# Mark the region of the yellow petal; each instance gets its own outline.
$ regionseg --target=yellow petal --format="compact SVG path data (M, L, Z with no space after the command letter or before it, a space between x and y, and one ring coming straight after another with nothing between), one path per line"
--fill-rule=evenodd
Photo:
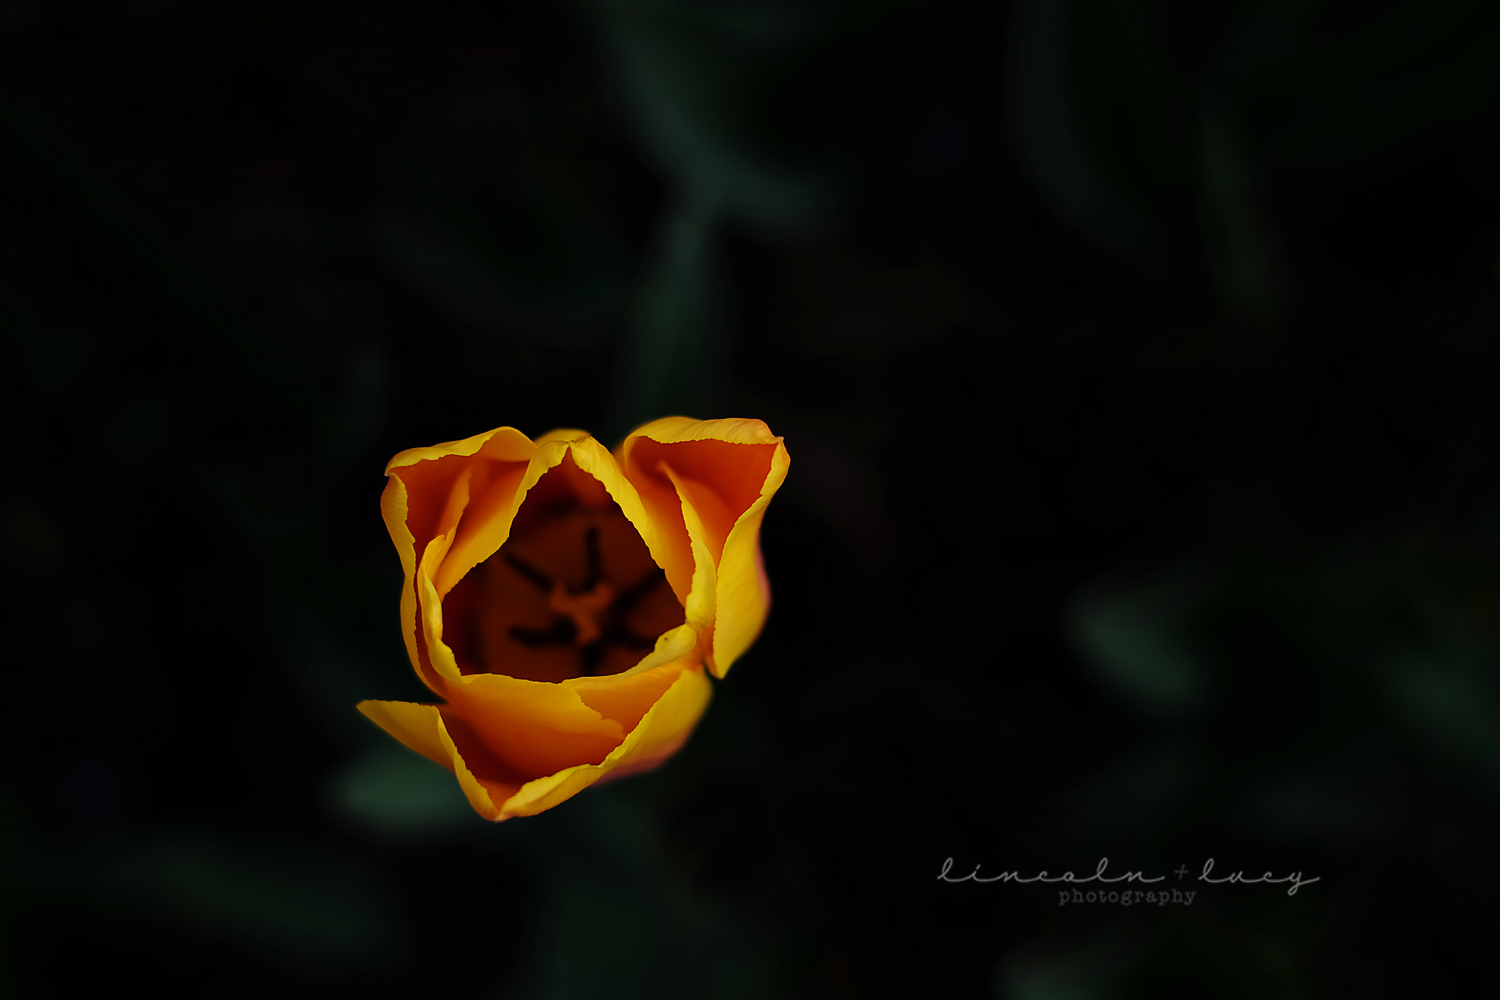
M635 728L644 716L692 661L684 658L676 662L666 663L649 670L611 675L575 677L561 682L561 686L573 689L584 703L603 717L619 723L621 738Z
M682 520L690 542L694 563L694 569L691 587L684 604L686 622L703 634L714 628L716 610L717 562L700 509L720 510L723 506L709 490L681 478L668 466L663 466L662 470L677 493ZM696 494L702 507L688 499Z
M407 491L404 482L398 477L393 476L388 479L381 500L382 515L397 550L404 571L404 581L399 608L403 637L411 663L424 683L430 683L423 673L417 643L417 598L414 586L415 558L414 538L407 526Z
M591 439L592 437L587 431L571 428L561 428L548 432L536 440L538 446L554 442L569 443Z
M569 451L566 442L548 441L538 446L525 465L507 464L493 472L485 484L487 488L480 502L474 504L461 522L455 525L459 530L450 551L431 570L436 592L443 597L474 567L496 553L507 539L516 514L530 490L544 474L560 464Z
M770 590L760 553L759 531L766 506L785 479L790 462L784 443L759 420L694 421L677 416L652 422L633 432L621 445L619 460L649 507L655 505L662 520L668 519L669 496L675 500L686 531L688 521L696 514L700 537L715 565L715 577L711 670L720 677L748 647L763 625L770 605Z
M438 525L443 513L451 513L450 499L455 481L463 472L487 461L526 462L535 454L536 446L515 428L503 427L474 437L427 448L410 449L399 454L387 465L387 475L399 478L404 482L408 497L405 523L414 540L414 551L421 551L432 538L451 529L452 524Z
M538 464L534 458L530 463L488 462L476 468L468 489L472 498L456 526L457 531L434 582L439 593L444 597L468 571L495 553L507 538L517 510L526 492L544 470L536 469Z
M515 428L506 426L461 440L405 450L397 454L387 465L386 472L388 476L395 470L449 457L469 457L483 452L487 457L504 461L527 461L537 445Z
M670 586L681 602L685 602L691 588L694 566L691 545L683 525L680 507L669 488L665 497L641 493L637 482L626 475L616 457L595 440L590 438L574 443L572 455L579 468L599 481L641 536L654 561L663 568Z
M515 428L503 427L464 440L400 452L387 466L388 481L381 503L383 517L401 560L405 577L400 606L403 636L413 667L427 686L440 693L440 682L425 654L418 617L419 591L416 581L419 553L424 553L435 536L449 534L449 542L470 500L470 488L477 467L481 469L484 484L490 483L489 467L497 464L507 466L528 462L536 447Z
M610 771L609 777L614 778L656 767L679 750L691 734L712 697L712 684L700 666L685 666L679 675L616 750L611 753L601 765Z
M685 657L698 647L700 635L692 625L685 623L657 637L654 649L636 665L628 670L612 676L619 678L650 670L665 664ZM576 678L573 680L583 680L589 678Z
M533 815L549 809L605 777L617 777L655 767L681 747L701 716L712 694L711 685L701 669L691 668L684 670L618 747L597 765L580 765L528 782L500 805L499 818Z
M406 746L447 767L452 767L451 759L437 732L443 727L437 706L403 702L367 700L356 705L359 711Z
M773 434L762 420L751 418L725 418L710 420L701 420L680 416L658 418L639 427L626 437L626 448L633 438L644 438L664 443L698 440L712 440L740 444L779 444L782 439Z
M544 776L574 765L600 762L620 744L629 729L589 705L575 687L550 682L519 679L500 674L483 673L464 676L461 683L448 685L446 712L464 720L477 738L500 760L526 778Z
M442 604L432 579L450 548L452 534L435 537L426 547L414 581L418 599L421 650L427 654L427 662L440 678L436 693L448 698L448 685L460 681L461 672L451 648L443 642L443 627Z
M779 444L773 455L772 467L758 497L737 519L724 544L718 570L715 630L713 640L713 663L715 675L722 678L733 662L749 648L761 629L769 611L771 593L760 547L759 534L766 507L785 479L789 466L789 456L784 446Z
M494 555L507 539L516 515L529 492L544 475L571 457L577 469L599 483L641 536L654 561L667 572L669 583L675 578L682 582L685 597L693 563L686 539L669 518L665 524L644 506L635 486L624 475L612 454L584 431L559 430L540 437L526 467L512 466L489 473L482 485L461 487L474 495L459 522L441 521L434 530L449 531L448 524L456 523L459 531L440 567L434 567L433 580L437 593L443 597L475 566Z
M676 752L689 736L706 707L713 691L704 671L680 661L660 669L660 676L636 681L637 694L643 693L646 680L660 692L625 738L597 763L576 764L524 783L508 765L491 755L468 720L457 717L452 706L442 707L401 702L365 701L358 705L360 711L406 745L454 771L467 798L480 815L495 821L543 812L596 782L653 768ZM588 678L595 688L589 695L599 697L609 678Z
M359 710L388 733L407 746L453 771L472 807L484 818L494 821L503 818L495 803L497 799L502 802L514 796L521 786L518 781L483 780L474 775L451 736L438 706L403 702L363 701L357 706Z

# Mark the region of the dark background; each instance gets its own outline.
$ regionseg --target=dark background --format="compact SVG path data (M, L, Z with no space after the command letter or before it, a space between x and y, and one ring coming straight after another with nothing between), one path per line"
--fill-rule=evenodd
M5 698L0 870L4 989L29 998L146 988L161 996L1193 998L1500 996L1494 915L1500 879L1500 296L1500 6L1482 0L857 2L853 0L571 0L537 3L50 2L0 2L0 296ZM362 697L422 699L398 634L399 564L378 513L384 462L397 451L511 424L530 434L576 425L612 442L637 422L666 413L758 416L785 437L794 462L762 535L777 601L762 639L722 683L692 743L658 773L583 794L544 816L491 826L473 816L448 774L383 737L352 708ZM1112 869L1304 872L1312 886L1202 885L1192 907L1063 906L1042 886L937 882L939 869L1089 871L1106 855Z

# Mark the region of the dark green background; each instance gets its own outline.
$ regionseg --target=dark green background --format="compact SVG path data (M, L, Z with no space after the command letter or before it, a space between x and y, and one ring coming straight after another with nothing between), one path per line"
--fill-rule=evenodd
M991 997L1007 1000L1498 996L1500 837L1500 6L1482 0L858 2L851 0L582 0L524 3L0 2L0 297L5 696L0 794L0 983L15 995L474 997ZM666 413L759 416L787 438L793 469L763 528L776 602L766 633L723 683L691 744L658 773L585 793L545 816L489 826L472 815L446 773L390 742L352 709L362 697L421 699L397 627L400 566L377 512L384 462L397 451L511 424L531 434L578 425L612 441L636 422ZM1040 886L940 884L939 869L1090 871L1104 855L1117 870L1201 867L1321 877L1294 897L1266 885L1203 887L1191 908L1062 907Z

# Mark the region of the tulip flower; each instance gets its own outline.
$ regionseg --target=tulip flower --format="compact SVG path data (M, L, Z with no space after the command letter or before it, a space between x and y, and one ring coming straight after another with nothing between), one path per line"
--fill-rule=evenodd
M633 431L613 454L582 430L556 430L533 441L509 426L456 442L401 452L389 464L381 509L406 573L399 609L407 650L417 675L443 704L364 701L358 709L395 738L453 771L473 808L494 821L543 812L596 782L655 767L682 746L711 698L710 672L720 679L753 642L767 615L771 596L759 546L760 521L790 467L786 447L760 420L697 421L671 416Z

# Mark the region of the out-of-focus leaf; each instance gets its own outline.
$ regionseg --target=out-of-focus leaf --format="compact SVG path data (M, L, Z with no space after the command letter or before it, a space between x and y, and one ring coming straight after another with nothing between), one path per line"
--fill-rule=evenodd
M600 0L606 38L638 137L687 195L757 227L773 230L804 228L823 208L832 189L812 173L789 165L754 124L755 110L750 104L812 35L820 20L816 11L806 5L753 2L707 8L668 0Z
M95 848L66 866L80 886L79 893L87 902L111 911L156 918L240 947L299 973L328 976L367 975L399 960L405 944L405 921L390 899L367 873L345 860L308 845L259 841L236 842L211 833L162 834Z
M575 808L545 813L527 828L508 823L494 844L502 853L518 848L545 878L544 901L535 917L536 943L528 968L519 976L511 996L537 1000L606 996L624 999L687 996L729 1000L749 1000L774 994L769 978L772 968L758 929L731 922L726 913L701 896L688 892L666 855L649 810L650 784L623 782L587 792L569 803Z
M552 888L549 904L553 932L546 935L548 953L540 970L545 985L539 996L563 998L607 995L640 998L673 993L671 979L671 961L675 938L658 902L639 890L601 882L595 878L573 876L560 879ZM586 955L580 953L580 943L588 942Z
M1388 653L1378 674L1392 712L1437 755L1463 768L1479 771L1492 789L1500 792L1500 705L1493 680L1478 665L1445 659L1428 651L1413 650Z
M551 275L551 287L539 289L508 273L502 264L451 231L406 212L387 209L376 214L371 230L374 246L391 269L454 316L474 326L515 338L575 349L597 346L609 335L608 315L623 282L604 274L587 273ZM578 270L601 270L597 259L603 254L578 248L572 252Z
M1141 947L1140 935L1127 926L1116 924L1095 935L1044 951L1037 949L1015 953L1002 962L994 974L993 989L997 1000L1111 1000L1118 996L1118 987Z
M355 823L381 834L402 837L445 835L484 822L476 816L449 771L418 754L387 741L377 743L353 760L335 780L331 792L336 809Z
M1209 261L1221 298L1233 312L1261 326L1274 326L1280 318L1283 295L1274 261L1270 237L1255 196L1253 179L1241 140L1225 119L1207 111L1200 117L1199 132L1201 206Z
M1067 612L1066 626L1074 647L1104 684L1143 711L1163 717L1185 714L1200 705L1208 693L1208 670L1202 653L1193 647L1182 633L1182 627L1207 596L1208 581L1199 570L1182 569L1143 583L1123 587L1093 586L1076 595Z
M1160 252L1159 222L1148 207L1101 163L1095 139L1077 106L1085 94L1075 36L1079 5L1073 0L1020 0L1011 7L1008 97L1008 114L1012 141L1023 169L1063 219L1104 246L1141 265L1149 266Z
M640 142L672 181L675 191L639 287L630 335L618 369L607 429L615 435L663 413L718 411L730 336L718 272L716 228L727 218L768 233L799 232L817 224L830 205L832 186L816 172L792 163L763 125L764 109L756 104L806 49L824 17L815 7L754 0L708 7L670 0L598 0L601 30L626 113Z
M618 369L608 433L616 438L661 413L698 413L719 411L727 337L727 312L722 306L714 242L716 221L714 205L686 197L669 216L654 261L641 286L626 352Z
M1198 235L1226 311L1263 326L1276 324L1285 294L1276 271L1275 234L1253 191L1263 173L1302 174L1337 169L1393 153L1460 121L1471 120L1500 102L1500 7L1482 0L1405 0L1362 15L1317 4L1245 0L1166 18L1149 0L1022 0L1012 5L1007 112L1012 142L1023 170L1060 218L1101 246L1149 273L1180 259ZM1172 223L1185 218L1196 187L1200 234Z

